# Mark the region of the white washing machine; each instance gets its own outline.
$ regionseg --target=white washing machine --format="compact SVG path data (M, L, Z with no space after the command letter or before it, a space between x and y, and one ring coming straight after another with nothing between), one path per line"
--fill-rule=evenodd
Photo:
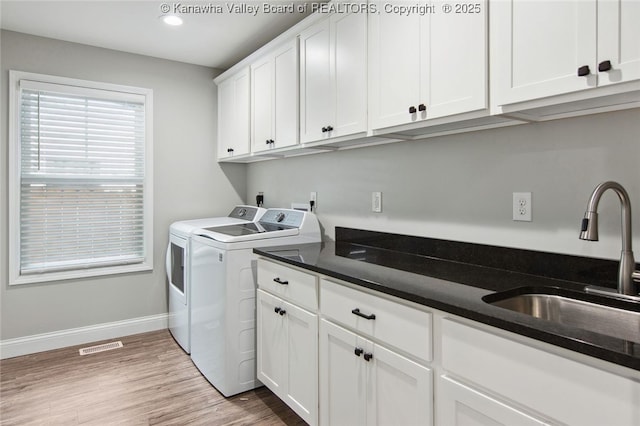
M166 257L166 268L168 281L169 315L169 329L174 338L183 349L188 353L190 352L190 272L189 268L190 244L190 234L197 229L209 227L251 222L259 220L266 209L251 206L237 205L228 216L174 222L170 227L169 240Z
M191 321L191 358L196 366L212 385L227 397L261 386L256 377L255 321L256 307L256 257L252 248L272 246L321 242L319 222L313 213L286 209L268 209L259 222L233 225L197 230L192 235L191 272L192 298Z

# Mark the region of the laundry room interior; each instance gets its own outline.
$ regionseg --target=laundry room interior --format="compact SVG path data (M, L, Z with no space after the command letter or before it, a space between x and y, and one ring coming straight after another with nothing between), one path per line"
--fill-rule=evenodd
M15 395L13 362L47 353L163 331L195 376L224 399L263 385L296 414L269 418L270 424L389 424L395 414L408 424L443 425L464 424L459 406L507 424L635 424L640 419L640 273L631 246L640 247L640 30L627 23L640 18L640 4L631 0L620 0L619 39L626 42L623 59L610 59L624 78L596 87L567 88L540 95L506 94L494 55L505 44L492 20L503 19L507 4L522 14L530 0L477 1L482 32L481 106L431 119L429 101L425 111L409 112L404 122L376 126L373 104L388 88L405 94L404 83L378 75L395 66L382 38L384 19L371 17L405 13L434 18L431 37L453 38L427 9L385 9L383 2L365 2L362 10L341 10L335 4L354 2L318 2L337 7L304 14L272 13L276 28L238 39L232 45L238 50L209 63L204 52L201 60L175 59L171 50L201 52L188 44L166 46L166 54L154 43L154 33L187 31L191 20L214 16L183 10L184 25L176 28L162 28L160 2L136 2L136 13L152 14L153 22L140 27L139 41L149 45L147 52L113 40L112 46L104 25L91 30L91 18L66 33L62 24L39 28L38 4L60 3L60 11L73 13L73 2L0 2L0 356L2 360L3 398ZM55 84L98 82L112 88L143 88L147 96L144 267L109 273L90 273L93 267L78 267L78 274L48 279L46 269L21 272L20 94L30 87L18 81L50 76L38 90L45 92ZM182 252L172 257L171 224L205 218L239 219L191 227L182 237L199 263L183 279L191 280L185 312L186 333L202 333L206 358L220 343L211 343L211 323L235 311L238 301L228 301L219 317L202 320L197 314L209 310L231 293L199 293L192 280L198 276L207 286L214 273L202 265L211 259L242 259L244 278L230 274L228 282L249 287L249 348L227 357L239 360L249 352L249 387L229 387L209 377L218 374L194 358L194 336L189 349L171 331L172 262L184 261ZM305 98L322 92L312 81L316 27L327 31L326 39L332 47L339 38L340 21L333 16L367 15L372 3L380 4L363 27L363 75L345 73L346 86L363 86L364 127L350 134L324 128L316 139L301 130L316 123L316 104ZM276 52L273 81L277 83L279 49L295 38L295 142L285 148L258 136L253 65ZM629 315L623 321L630 325L628 335L601 331L508 308L498 298L545 290L558 297L616 309ZM299 338L313 351L303 373L295 373L303 362L287 353L288 366L274 367L279 351L262 356L260 351L273 351L266 339L277 338L270 320L260 323L267 308L280 320L301 312L314 317L310 333ZM358 349L382 364L388 351L417 369L388 375L381 366L373 384L376 412L361 395L353 400L340 375L351 377L358 368L346 363L336 371L333 362L362 361ZM243 130L220 130L230 124L221 101L222 85L249 69ZM600 0L554 8L550 25L559 25L560 17L601 13L598 24L611 18ZM173 419L181 424L229 424L202 407L197 418ZM127 16L127 4L101 1L96 14L112 3L107 19L117 33L116 16ZM209 51L232 42L232 38L199 39L197 30L188 34L193 45L206 45ZM22 424L13 404L0 405L0 424ZM334 337L349 333L357 343L340 359ZM533 391L557 382L558 392L575 392L560 401ZM120 419L123 424L171 424L171 421L146 417ZM51 406L25 424L55 423ZM246 153L231 147L222 138L233 134L233 144L246 132ZM587 222L598 222L597 242L585 241ZM587 77L571 74L562 78L601 78L596 56ZM284 389L272 375L294 370ZM330 63L361 59L358 55L332 56ZM573 23L552 36L565 35L573 41ZM138 14L122 22L128 33ZM437 42L430 40L434 57L442 53ZM518 65L545 57L539 51ZM621 386L616 405L610 386ZM368 319L364 306L381 311ZM416 387L406 386L402 378L412 376ZM83 424L80 410L75 411L74 424ZM384 325L387 302L392 325ZM297 7L314 2L278 2ZM609 317L594 317L593 323L606 323ZM584 400L590 401L582 414L577 409ZM226 2L259 7L258 2ZM518 39L519 49L534 45ZM303 334L291 323L286 331ZM538 23L521 24L532 32ZM91 6L83 5L81 11L90 16ZM524 389L514 381L523 380L531 389ZM511 100L497 105L498 95ZM526 209L529 219L515 217ZM478 50L460 56L469 60ZM609 289L589 292L591 286Z

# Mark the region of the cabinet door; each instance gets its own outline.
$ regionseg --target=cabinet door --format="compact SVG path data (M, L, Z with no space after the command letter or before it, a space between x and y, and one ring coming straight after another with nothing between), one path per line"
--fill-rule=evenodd
M369 15L370 88L369 95L370 127L374 129L378 129L419 120L418 113L409 114L409 108L413 105L416 109L420 103L427 101L420 100L419 88L421 72L420 53L422 49L420 27L421 17L417 14L402 15L393 13L386 13L381 10L379 14L373 13Z
M427 426L433 424L433 382L431 370L379 345L375 345L369 367L373 370L371 376L371 381L368 387L369 393L367 397L367 425L420 425Z
M332 106L335 110L333 120L329 123L333 130L327 135L332 137L342 136L367 131L367 14L363 13L335 14L330 20L331 48L330 61L331 59L332 85L335 92L332 101Z
M326 131L322 132L332 123L332 98L330 62L330 23L328 18L300 34L300 141L304 143L319 140L326 136Z
M598 2L598 64L608 60L611 64L611 70L598 73L598 85L604 85L640 79L640 2L632 0L608 0Z
M234 153L228 150L232 149L233 138L234 102L234 85L232 80L230 79L221 82L218 86L218 139L217 144L218 158L225 158L230 156Z
M546 1L542 2L526 0L505 0L491 2L490 46L492 54L492 76L491 81L493 104L502 105L576 91L597 86L596 63L596 0ZM578 77L578 68L588 65L590 74Z
M356 356L355 349L359 347L358 337L352 333L323 319L320 322L320 342L319 346L320 360L319 372L320 382L320 421L322 425L346 425L353 426L364 425L366 421L365 396L365 388L367 381L367 366L362 356Z
M258 61L251 66L251 80L252 144L252 152L257 152L294 145L298 142L298 61L297 38L295 40Z
M298 126L298 112L299 108L298 97L299 80L298 75L298 41L297 38L276 52L273 59L273 63L275 76L274 81L274 131L273 135L274 143L271 147L280 148L297 144L299 131Z
M429 57L423 61L423 67L421 88L423 92L420 102L425 102L428 119L485 109L488 105L488 51L487 6L486 1L475 1L471 3L462 3L457 0L443 0L437 3L439 7L451 7L452 13L428 13L428 25L423 26L425 43L428 47L428 52L422 52Z
M252 88L251 92L252 132L251 138L252 152L257 152L269 149L270 145L269 141L274 138L274 133L273 129L274 121L274 83L273 79L274 67L274 62L273 57L267 57L255 63L251 67L251 84Z
M317 315L306 311L289 303L285 303L286 312L284 316L287 320L287 340L286 344L287 358L286 368L287 372L286 396L285 401L292 409L310 425L317 425L318 421L318 319Z
M446 376L439 377L437 397L438 415L437 424L453 426L499 426L503 425L518 426L537 426L547 424L487 395L460 383Z
M286 362L287 340L284 315L279 315L279 311L285 306L282 300L258 289L257 294L257 347L256 351L258 379L277 395L283 399L285 395L286 377Z
M245 154L249 153L250 143L250 72L248 67L220 83L218 87L218 157L223 158Z

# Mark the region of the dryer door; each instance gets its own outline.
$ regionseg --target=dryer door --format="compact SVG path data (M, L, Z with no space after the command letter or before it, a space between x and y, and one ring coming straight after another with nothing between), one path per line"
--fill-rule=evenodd
M188 302L190 293L188 271L188 239L171 234L166 257L168 282L169 314L168 322L170 331L173 336L179 345L188 353L190 352L190 337L189 306Z
M170 298L175 297L183 306L187 303L186 299L188 289L186 284L187 282L186 266L187 258L187 239L171 234L170 235L170 240L167 252L167 272L169 283Z

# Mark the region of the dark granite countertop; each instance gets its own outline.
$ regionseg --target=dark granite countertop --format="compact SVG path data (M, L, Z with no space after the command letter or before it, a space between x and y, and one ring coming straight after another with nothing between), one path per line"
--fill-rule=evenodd
M567 256L421 238L336 228L337 242L274 247L253 249L256 254L446 312L640 371L640 342L632 342L540 319L491 305L483 301L484 296L521 287L550 287L582 292L589 280L578 278L588 276L599 284L610 286L615 282L616 262ZM553 272L554 268L564 271L558 264L574 268L574 276ZM536 274L524 258L528 258L540 269L552 273ZM461 252L457 249L467 250L466 255L455 258ZM452 251L450 244L458 245ZM399 252L399 245L406 249ZM394 244L389 236L395 238Z

